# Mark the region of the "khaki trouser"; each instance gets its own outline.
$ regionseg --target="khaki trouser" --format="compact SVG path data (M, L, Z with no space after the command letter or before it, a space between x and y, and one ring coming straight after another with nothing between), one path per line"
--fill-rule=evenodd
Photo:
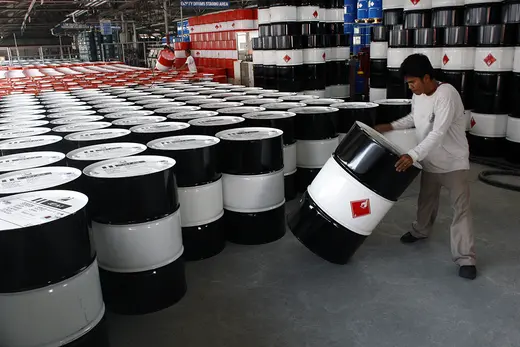
M459 170L446 173L431 173L423 171L421 177L420 191L418 202L417 220L413 224L412 235L419 238L426 238L430 234L437 215L439 205L440 191L443 186L448 189L451 205L454 211L454 217L450 228L451 238L451 249L453 261L460 265L475 265L474 235L473 234L472 217L470 209L470 195L468 177L469 170Z

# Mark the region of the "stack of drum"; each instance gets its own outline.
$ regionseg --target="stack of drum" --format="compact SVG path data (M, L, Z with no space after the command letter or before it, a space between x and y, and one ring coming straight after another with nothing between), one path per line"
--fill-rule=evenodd
M347 61L350 55L349 36L344 34L343 21L343 1L327 0L322 2L283 0L267 0L259 2L259 37L253 40L253 63L255 86L286 91L302 92L320 96L328 96L346 98L349 92L348 85Z
M219 145L219 160L223 176L224 226L227 238L231 242L242 244L261 244L271 242L283 237L285 230L284 168L282 131L278 129L259 127L247 127L227 130L215 134L221 141Z
M403 78L400 73L400 67L402 63L407 57L413 53L413 33L411 30L403 29L394 29L389 31L389 37L387 57L388 76L387 85L387 98L393 99L396 98L411 98L411 93Z
M89 221L86 208L88 197L78 192L63 190L48 190L44 191L11 195L0 199L0 217L2 221L0 236L0 261L3 279L0 285L0 346L92 346L109 347L104 321L105 308L102 297L95 251L92 247L89 235Z
M105 160L88 166L83 171L85 175L85 190L89 197L89 213L92 218L92 233L98 256L103 294L108 307L114 312L126 314L142 314L156 311L169 307L181 299L186 291L186 284L184 268L180 210L175 175L175 160L167 157L138 155L129 157Z
M370 44L370 89L369 93L371 101L376 100L386 99L387 73L387 52L388 50L387 33L386 27L382 26L374 26L372 29L372 40Z
M219 253L225 248L225 236L221 225L221 221L224 214L222 186L222 176L218 168L218 159L217 146L220 140L212 136L191 135L161 138L150 142L148 146L153 154L165 155L176 160L176 174L180 206L184 251L184 259L193 260L206 259Z

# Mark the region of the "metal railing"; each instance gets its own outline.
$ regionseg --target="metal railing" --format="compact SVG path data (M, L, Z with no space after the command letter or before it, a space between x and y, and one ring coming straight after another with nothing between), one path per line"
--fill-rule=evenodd
M0 47L0 55L5 52L4 60L1 65L8 65L10 66L18 64L24 65L32 63L41 63L43 64L49 61L71 61L79 59L79 53L72 45L62 46L56 45L54 46L28 46L6 47Z

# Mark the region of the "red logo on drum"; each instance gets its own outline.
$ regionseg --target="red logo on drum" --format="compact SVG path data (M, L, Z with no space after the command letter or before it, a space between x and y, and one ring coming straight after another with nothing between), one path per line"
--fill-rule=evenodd
M495 61L496 63L496 58L490 53L484 58L484 61L489 68Z
M449 61L449 57L445 54L443 58L443 64L446 65Z
M283 58L283 59L287 64L291 59L291 57L287 55L286 54Z
M325 62L326 59L326 53L323 53L322 57Z
M318 11L314 11L313 16L315 18L317 18L319 14Z
M421 0L410 0L411 2L414 6L418 4L420 1Z
M364 200L352 201L350 203L352 215L353 218L357 218L369 215L371 214L371 209L370 202L369 198Z
M471 116L470 125L472 129L476 124L476 122L474 118L472 117Z

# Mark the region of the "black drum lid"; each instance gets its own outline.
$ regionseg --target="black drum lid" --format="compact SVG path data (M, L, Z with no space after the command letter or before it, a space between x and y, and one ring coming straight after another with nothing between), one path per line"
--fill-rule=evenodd
M420 167L414 166L403 172L397 172L395 166L401 155L403 154L381 135L374 130L364 129L363 130L357 122L351 129L337 148L334 154L334 158L339 165L358 180L361 183L374 192L382 197L392 201L396 201L412 182L421 171Z
M95 251L92 246L89 236L89 220L85 206L74 213L62 218L46 223L28 227L4 230L0 231L0 270L2 274L2 281L0 281L0 293L9 293L25 291L44 287L57 283L74 276L89 266L95 258ZM45 205L54 202L48 199L41 199L42 201L32 200Z
M390 123L406 116L411 113L411 104L410 100L395 100L387 99L385 100L381 100L378 102L379 106L377 110L376 124L383 124Z
M279 129L283 131L283 141L284 145L290 145L296 142L295 137L295 119L296 114L290 112L278 111L265 111L263 112L259 112L248 114L244 114L243 116L246 120L246 126L257 127L267 127L272 128Z
M375 125L378 105L370 102L365 103L359 102L360 103L354 102L355 103L345 102L347 103L333 104L330 106L339 109L338 124L338 133L347 133L356 122L357 121L361 122L371 127Z
M84 170L85 176L85 189L90 200L89 205L89 213L94 221L105 224L131 224L142 223L159 219L174 213L178 208L179 204L174 167L158 172L145 175L121 178L94 178L85 173L88 167Z

